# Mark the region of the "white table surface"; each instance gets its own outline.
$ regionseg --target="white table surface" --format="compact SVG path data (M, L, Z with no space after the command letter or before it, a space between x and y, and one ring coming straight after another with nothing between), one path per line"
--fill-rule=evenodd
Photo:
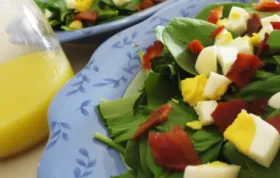
M44 140L41 144L36 147L29 150L21 154L5 160L0 160L0 178L36 178L37 166L40 159L40 156L43 150L46 143ZM86 64L96 47L96 45L85 45L81 44L77 45L73 44L64 44L63 47L67 56L71 63L75 71L76 72L80 70Z

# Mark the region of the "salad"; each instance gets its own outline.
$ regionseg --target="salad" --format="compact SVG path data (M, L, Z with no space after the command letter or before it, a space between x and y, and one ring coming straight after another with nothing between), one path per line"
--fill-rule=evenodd
M77 30L88 27L105 23L120 19L140 11L144 10L153 6L163 1L164 0L45 0L47 1L39 0L35 0L36 3L40 8L48 20L50 25L56 30L63 30L68 31Z
M104 100L99 104L98 109L101 120L108 129L110 138L98 133L94 134L94 138L120 151L129 170L122 175L113 176L113 178L274 178L280 177L280 79L280 2L262 0L258 3L246 4L237 2L212 4L206 7L194 18L175 18L165 27L161 26L157 27L156 34L157 40L143 52L140 49L139 54L142 64L142 69L128 88L123 98L111 101Z

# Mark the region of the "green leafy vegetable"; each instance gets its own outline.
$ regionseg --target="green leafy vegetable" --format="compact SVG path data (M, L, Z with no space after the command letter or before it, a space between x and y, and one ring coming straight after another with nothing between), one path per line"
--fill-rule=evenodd
M199 153L199 154L201 161L204 163L214 162L214 161L218 160L218 158L220 154L223 144L223 142L221 139L220 141L211 147L207 150L203 151L205 152Z
M246 161L245 163L246 156L240 153L232 143L228 142L224 145L222 152L223 155L229 163L242 166L244 168L248 167L246 165Z
M128 166L134 170L137 170L140 166L140 153L139 149L140 145L138 141L130 140L127 143L125 152L124 156L125 162Z
M240 96L245 100L249 100L264 99L269 99L271 96L280 91L280 84L279 86L280 80L280 76L278 75L269 78L265 80L257 81L253 82L247 86L240 92Z
M187 49L187 44L193 40L198 40L205 46L209 46L214 44L214 39L209 37L211 32L215 30L217 26L214 25L202 20L191 19L187 18L174 18L165 28L163 32L163 38L166 45L180 67L188 73L196 75L197 73L194 67L195 62L195 58L190 53Z
M249 7L250 5L246 3L232 2L224 2L220 3L217 3L211 4L207 6L202 10L195 16L196 19L207 20L207 19L209 15L210 11L220 6L223 6L224 8L223 13L223 17L224 17L228 18L230 11L233 6L242 7L242 8Z
M145 177L152 177L153 174L147 162L147 158L148 146L148 141L146 137L142 137L140 141L140 164L144 174L147 176Z
M268 43L269 47L274 48L280 48L280 41L279 43L280 35L280 30L274 30L270 35L267 41L267 45Z
M125 148L124 148L120 145L107 137L99 133L95 133L94 135L95 139L96 139L110 146L118 151L122 154L126 153L125 152Z
M126 173L118 176L113 176L110 178L136 178L137 174L137 172L133 170L128 170Z

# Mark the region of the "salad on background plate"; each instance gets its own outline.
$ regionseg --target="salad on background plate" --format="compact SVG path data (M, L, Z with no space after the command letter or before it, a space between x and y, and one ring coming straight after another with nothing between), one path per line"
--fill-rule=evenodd
M108 128L110 139L98 133L93 134L96 139L120 151L129 170L124 174L115 176L114 178L238 178L275 178L280 177L280 88L280 4L275 0L261 0L257 3L253 2L252 5L237 2L212 4L206 7L194 18L175 18L166 26L157 26L156 31L157 40L144 52L140 49L139 54L142 65L142 69L128 88L123 98L111 101L103 100L98 107L99 114L103 124Z
M142 11L164 1L165 0L48 0L44 1L40 0L35 0L36 3L40 8L49 22L50 25L57 31L68 31L79 30L84 28L98 25L103 24L124 18L133 14L137 12Z

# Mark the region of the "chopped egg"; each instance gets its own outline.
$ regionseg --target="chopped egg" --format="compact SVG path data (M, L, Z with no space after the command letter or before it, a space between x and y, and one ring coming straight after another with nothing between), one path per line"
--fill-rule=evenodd
M209 79L208 79L203 93L203 97L209 99L215 100L219 100L223 94L227 91L228 87L231 82L228 78L222 75L212 72L211 73Z
M200 53L197 59L195 66L195 68L199 74L204 74L207 78L210 74L210 72L217 72L217 50L216 46L211 46L203 49Z
M233 39L232 34L225 29L217 35L215 39L215 45L225 45L231 42L232 40L233 42Z
M258 116L252 114L248 114L244 109L237 117L233 123L233 124L228 127L224 133L224 137L235 145L239 151L246 155L261 165L268 168L271 164L275 157L279 149L280 145L280 137L278 132L275 128L265 121Z
M207 78L203 75L198 75L193 78L188 78L181 81L181 85L182 95L185 103L186 101L190 106L194 106L197 105L198 101L202 101L203 99L203 93L207 80Z
M91 6L92 5L94 0L75 0L75 9L81 12L89 10Z
M75 1L77 0L65 0L66 5L68 9L74 9L75 7Z
M276 109L280 109L280 92L279 92L275 94L269 99L268 104L269 106Z
M250 40L251 40L251 44L256 47L260 45L259 44L261 40L261 36L257 33L253 33L253 35Z
M132 0L113 0L114 4L117 6L121 6L126 4Z
M233 47L238 49L238 53L242 53L253 54L254 49L251 41L251 38L247 36L243 37L239 37L235 39L227 45L225 46L229 47Z
M191 121L193 122L188 122L187 121L186 126L194 130L198 130L202 129L202 123L199 121Z
M218 47L217 50L218 62L220 65L222 69L223 74L226 75L231 68L231 67L237 58L238 53L238 49L233 47Z
M268 33L270 35L273 31L274 29L272 25L270 24L269 24L265 26L260 30L259 34L260 36L260 41L259 42L265 39L265 34Z
M185 178L238 178L238 175L241 168L240 166L232 165L228 165L228 164L217 161L215 162L206 164L195 166L188 166L185 168L184 177Z
M226 27L229 23L228 19L226 18L218 20L216 25L220 26L224 25Z
M211 115L214 111L218 105L218 103L214 100L210 100L212 101L202 101L198 102L198 103L194 108L196 112L199 117L198 119L200 120L201 124L207 126L205 125L210 125L214 123L214 121Z
M83 28L83 23L79 20L74 20L73 22L69 24L69 28L73 29L74 30L78 30Z
M261 20L262 27L264 27L268 25L272 22L280 22L280 16L279 16L276 14L274 14L274 15L263 18Z
M225 27L233 32L240 34L244 33L247 29L247 22L250 17L249 13L245 10L242 8L233 6L231 10L229 16L229 24Z

